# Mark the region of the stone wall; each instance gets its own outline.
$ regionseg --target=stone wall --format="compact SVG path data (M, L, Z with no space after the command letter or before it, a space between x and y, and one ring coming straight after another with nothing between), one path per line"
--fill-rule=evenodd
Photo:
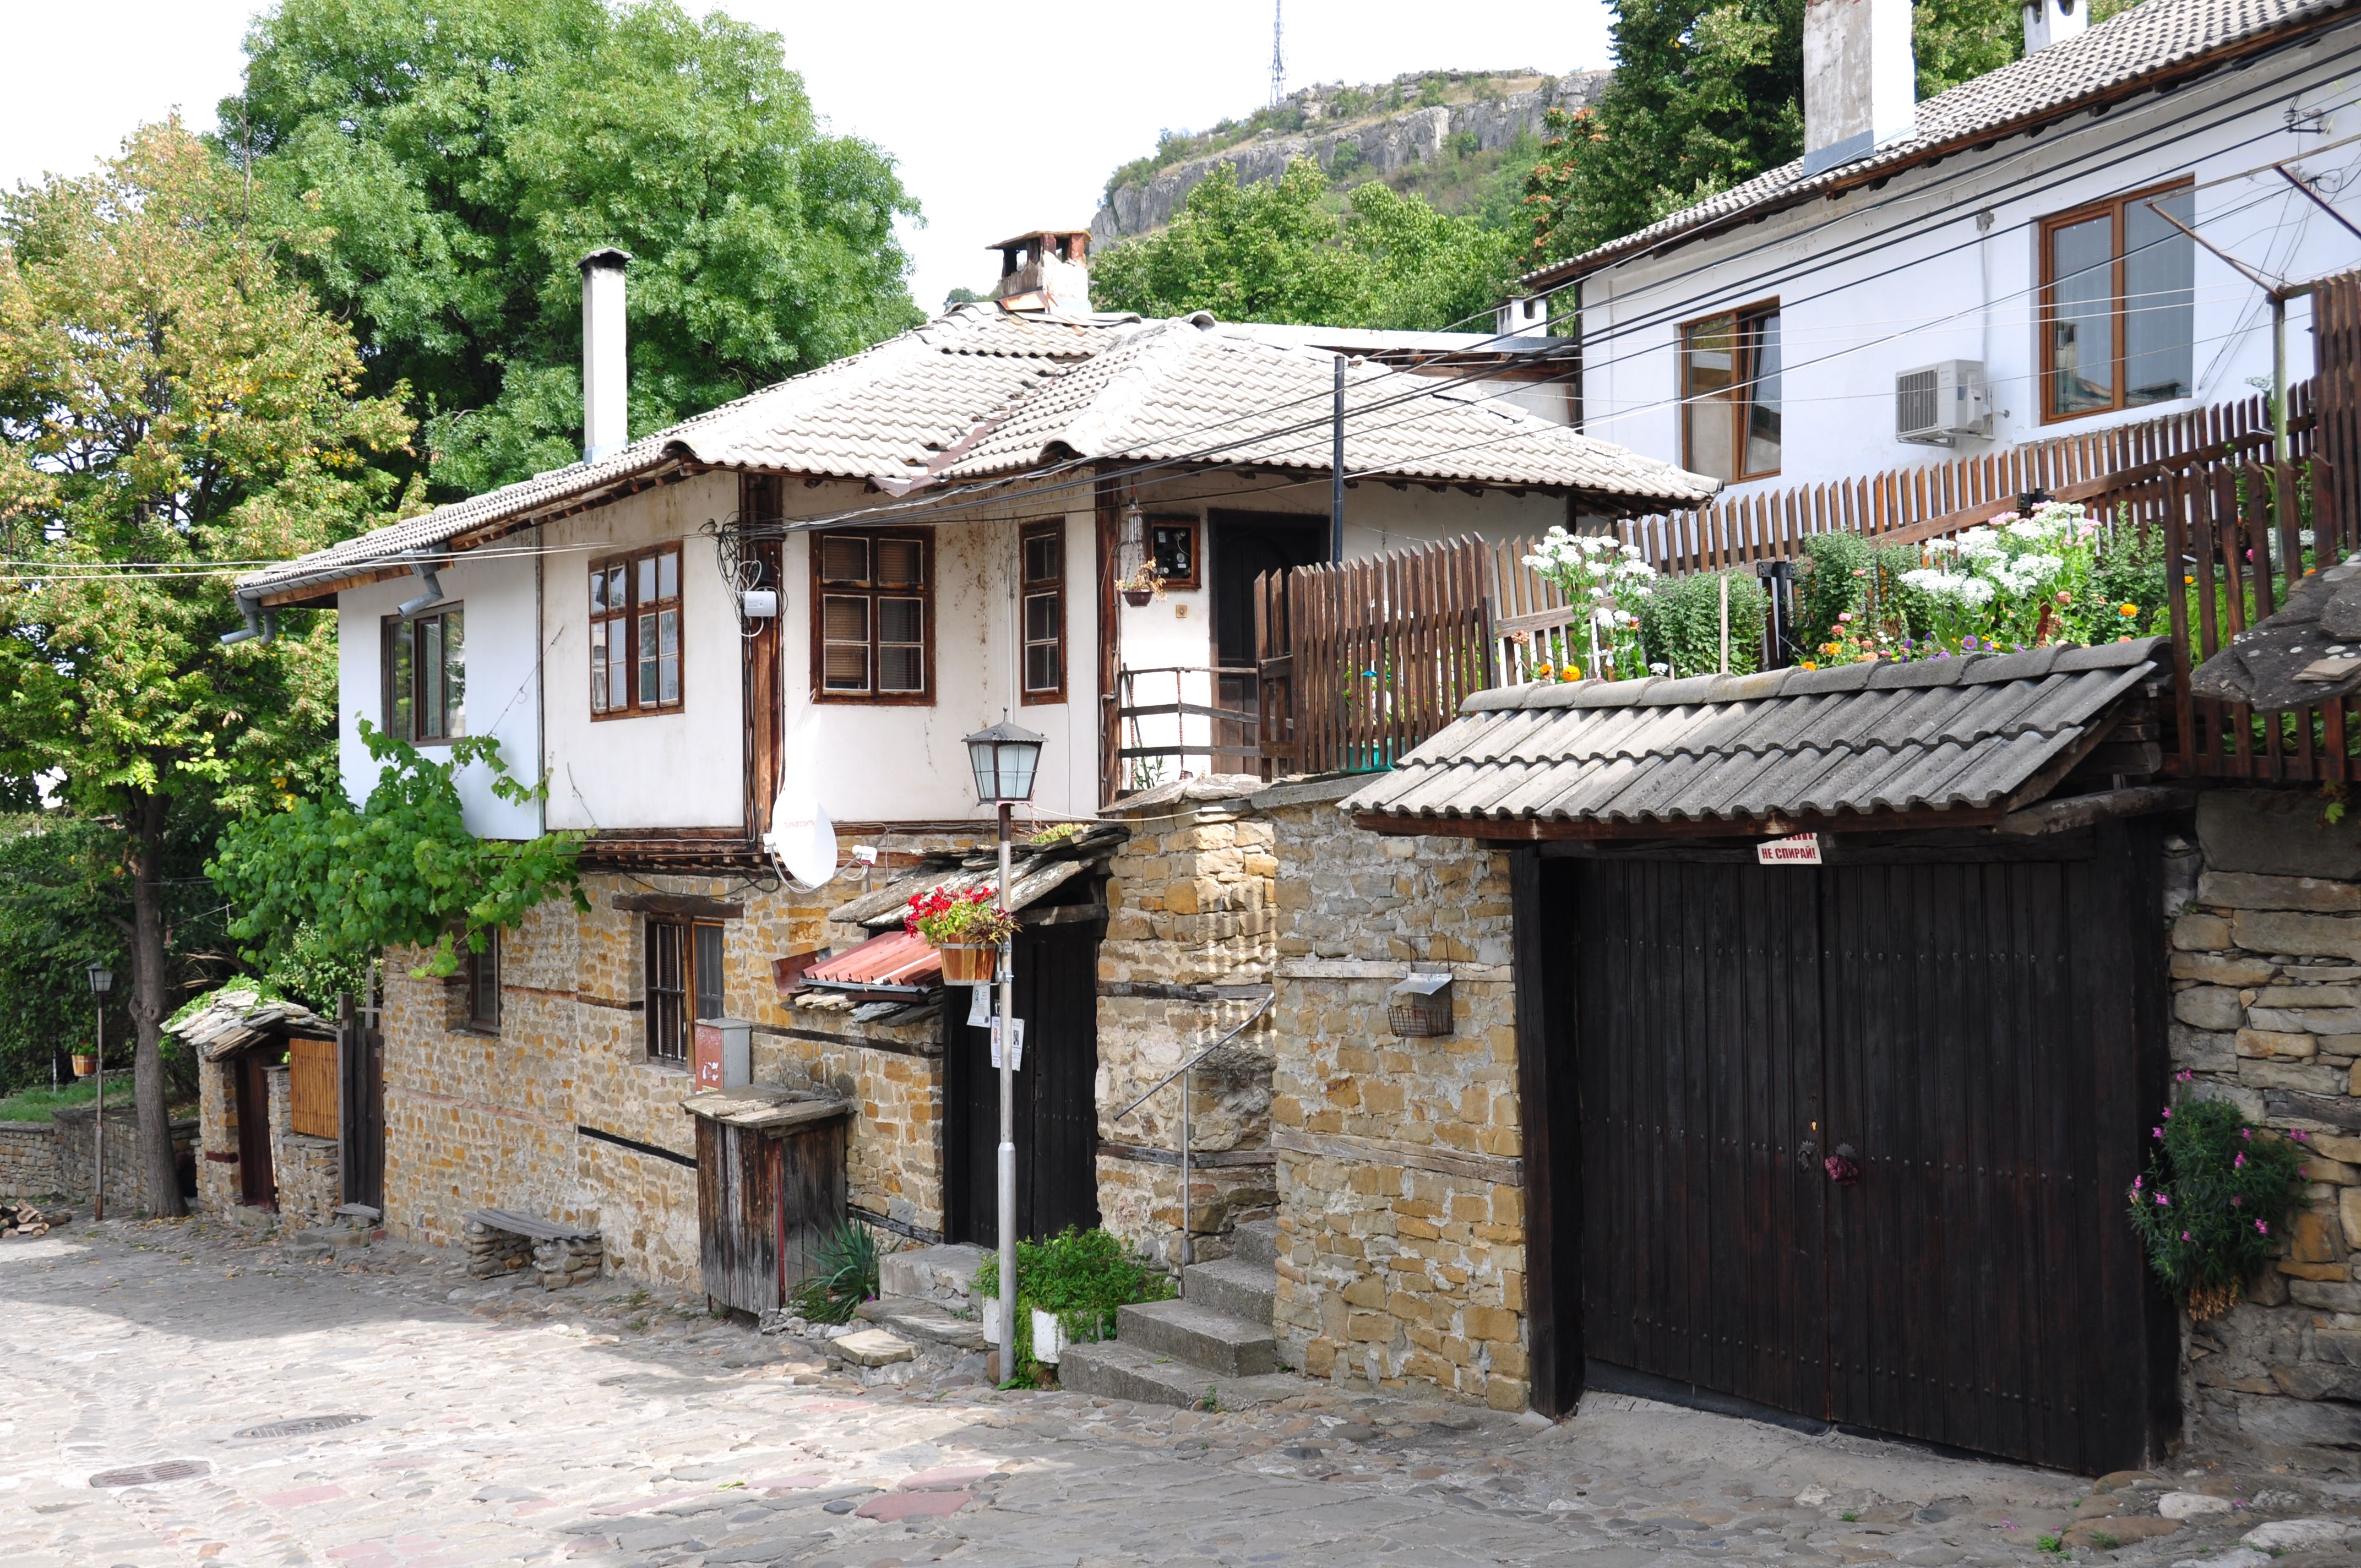
M1098 1188L1103 1226L1171 1267L1180 1266L1181 1084L1178 1080L1126 1116L1116 1115L1211 1042L1251 1015L1271 975L1275 861L1272 826L1248 805L1258 780L1211 778L1176 783L1127 798L1106 815L1131 827L1134 835L1112 861L1105 897L1111 914L1098 957ZM1277 1200L1268 1142L1272 1033L1267 1014L1188 1075L1191 1167L1188 1222L1203 1258L1225 1250L1221 1239L1237 1220L1268 1212Z
M233 1063L199 1061L199 1132L196 1158L197 1182L196 1212L214 1218L229 1218L239 1202L238 1145Z
M131 1102L132 1086L126 1074L121 1083L121 1100L111 1095L105 1112L104 1200L110 1215L124 1217L153 1212L144 1190L142 1162L139 1157L136 1112ZM59 1190L64 1196L85 1201L90 1197L93 1159L93 1125L96 1118L94 1106L80 1105L53 1111ZM194 1144L198 1123L192 1118L172 1121L170 1131L176 1159Z
M42 1122L0 1122L0 1197L43 1197L61 1191L53 1123Z
M1430 1390L1509 1410L1525 1408L1529 1391L1521 1144L1517 1092L1508 855L1468 839L1383 838L1354 829L1334 805L1358 780L1272 789L1255 801L1271 825L1277 863L1276 1066L1271 1109L1279 1203L1278 1325L1292 1363L1310 1374L1359 1385ZM1452 1032L1430 1038L1394 1036L1388 1022L1388 989L1413 970L1447 969L1453 978Z
M390 955L384 1018L386 1092L386 1226L397 1235L457 1245L468 1211L500 1206L598 1229L614 1272L689 1286L698 1277L694 1129L679 1104L692 1085L687 1067L648 1058L644 1005L644 913L618 902L669 894L739 905L723 923L725 1011L753 1023L752 1075L756 1082L838 1091L859 1105L848 1153L850 1201L923 1234L942 1226L939 1059L932 1024L893 1028L851 1023L845 1009L789 1004L773 980L773 960L859 939L868 932L829 930L825 912L861 891L850 876L812 893L733 877L592 872L583 877L590 912L545 903L501 939L501 1019L497 1032L467 1027L460 983L412 975L422 954ZM872 838L887 870L974 839L932 832Z
M292 1230L329 1225L342 1201L337 1141L295 1133L291 1126L291 1099L288 1068L282 1064L266 1070L279 1223Z
M2171 964L2175 994L2171 1046L2180 1095L2229 1100L2255 1122L2301 1136L2307 1188L2281 1259L2251 1282L2246 1300L2224 1317L2191 1328L2186 1343L2184 1404L2192 1437L2202 1444L2284 1452L2298 1461L2361 1449L2361 822L2326 825L2321 800L2309 795L2225 792L2202 797L2195 853L2181 840Z

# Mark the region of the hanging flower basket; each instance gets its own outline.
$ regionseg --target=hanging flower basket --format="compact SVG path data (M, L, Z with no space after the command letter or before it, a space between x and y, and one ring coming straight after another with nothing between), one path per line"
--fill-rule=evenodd
M93 1054L73 1053L71 1057L73 1070L77 1078L86 1078L93 1075L96 1069L96 1058Z
M943 980L947 984L961 985L988 984L994 979L998 947L953 943L939 945L938 950L941 959Z
M1000 907L990 890L979 887L951 893L939 886L911 897L905 919L905 929L934 945L941 956L946 984L987 984L993 978L998 946L1014 933L1016 924L1013 915Z
M1126 588L1120 591L1126 604L1133 608L1145 608L1152 602L1155 596L1152 588Z

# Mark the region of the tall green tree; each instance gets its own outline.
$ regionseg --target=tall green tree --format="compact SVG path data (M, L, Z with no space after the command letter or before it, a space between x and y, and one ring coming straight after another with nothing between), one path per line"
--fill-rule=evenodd
M297 257L299 274L357 330L368 352L368 389L384 395L406 381L412 411L423 421L437 493L473 492L572 461L579 452L580 257L604 245L633 253L629 301L631 429L644 433L849 353L917 322L894 222L917 212L886 156L870 144L824 132L777 36L715 14L694 20L669 0L278 0L250 29L244 90L220 104L218 139L234 162L250 162L257 216L291 233L326 226L327 242Z
M1170 316L1204 309L1226 320L1418 330L1488 324L1490 309L1517 266L1514 236L1469 218L1443 215L1418 196L1400 194L1377 181L1358 185L1334 211L1321 166L1307 157L1297 160L1276 181L1241 186L1233 165L1221 165L1191 189L1181 211L1164 230L1125 242L1102 254L1093 265L1093 298L1100 307Z
M221 646L217 636L238 621L230 583L244 565L313 550L389 517L393 481L375 461L400 450L412 431L396 399L363 396L361 356L348 332L274 268L270 245L240 227L241 184L205 145L174 123L143 128L97 175L24 186L0 199L0 546L16 565L0 583L0 779L43 782L59 804L105 830L123 886L137 1115L148 1190L178 1212L159 1048L160 1025L171 1010L168 891L174 846L198 828L268 798L313 791L331 773L336 678L333 618L289 612L276 639Z
M1525 266L1563 259L1635 231L1802 155L1803 0L1613 0L1613 76L1596 106L1576 112L1550 111L1544 145L1526 183L1526 208L1533 222ZM2022 53L2022 24L2016 0L1915 0L1913 42L1918 99L1927 98L2017 58Z

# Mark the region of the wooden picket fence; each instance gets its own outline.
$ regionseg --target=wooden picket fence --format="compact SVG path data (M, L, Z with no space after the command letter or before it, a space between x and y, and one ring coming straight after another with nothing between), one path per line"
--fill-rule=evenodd
M338 1047L335 1041L294 1037L289 1043L290 1126L297 1134L329 1139L338 1139L341 1131L338 1084Z

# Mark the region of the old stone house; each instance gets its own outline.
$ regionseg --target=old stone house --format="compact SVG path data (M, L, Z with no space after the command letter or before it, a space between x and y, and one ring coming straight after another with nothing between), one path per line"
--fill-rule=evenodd
M460 778L470 829L489 836L581 833L588 913L544 905L449 981L419 978L415 954L389 954L380 1016L383 1090L346 1082L382 1136L382 1170L346 1157L346 1187L378 1185L394 1233L452 1243L488 1208L599 1234L612 1267L686 1282L700 1271L698 1142L685 1110L703 1019L742 1026L752 1085L844 1099L849 1207L910 1237L988 1240L994 1219L974 1163L981 1034L922 955L887 953L909 886L969 876L991 823L977 806L961 738L1006 716L1048 738L1021 847L1026 985L1041 1224L1105 1217L1145 1244L1179 1186L1169 1102L1117 1118L1123 1094L1178 1065L1180 1047L1252 1007L1268 938L1222 890L1250 885L1268 908L1268 857L1212 822L1179 826L1118 813L1123 828L1029 841L1053 823L1093 820L1115 796L1214 772L1238 751L1254 697L1252 580L1258 572L1457 534L1504 538L1703 499L1711 485L1576 433L1525 394L1555 374L1554 340L1320 332L1091 312L1082 234L1012 239L999 300L964 306L868 351L632 442L620 428L624 257L586 258L586 460L246 578L237 590L259 634L278 606L332 606L339 612L345 783L357 800L373 784L363 719L434 753L460 734L494 738L514 773L548 787L532 806L496 799L479 768ZM1202 1128L1230 1212L1271 1189L1258 1087L1208 1102ZM1341 366L1351 467L1341 530L1331 517L1333 404Z

